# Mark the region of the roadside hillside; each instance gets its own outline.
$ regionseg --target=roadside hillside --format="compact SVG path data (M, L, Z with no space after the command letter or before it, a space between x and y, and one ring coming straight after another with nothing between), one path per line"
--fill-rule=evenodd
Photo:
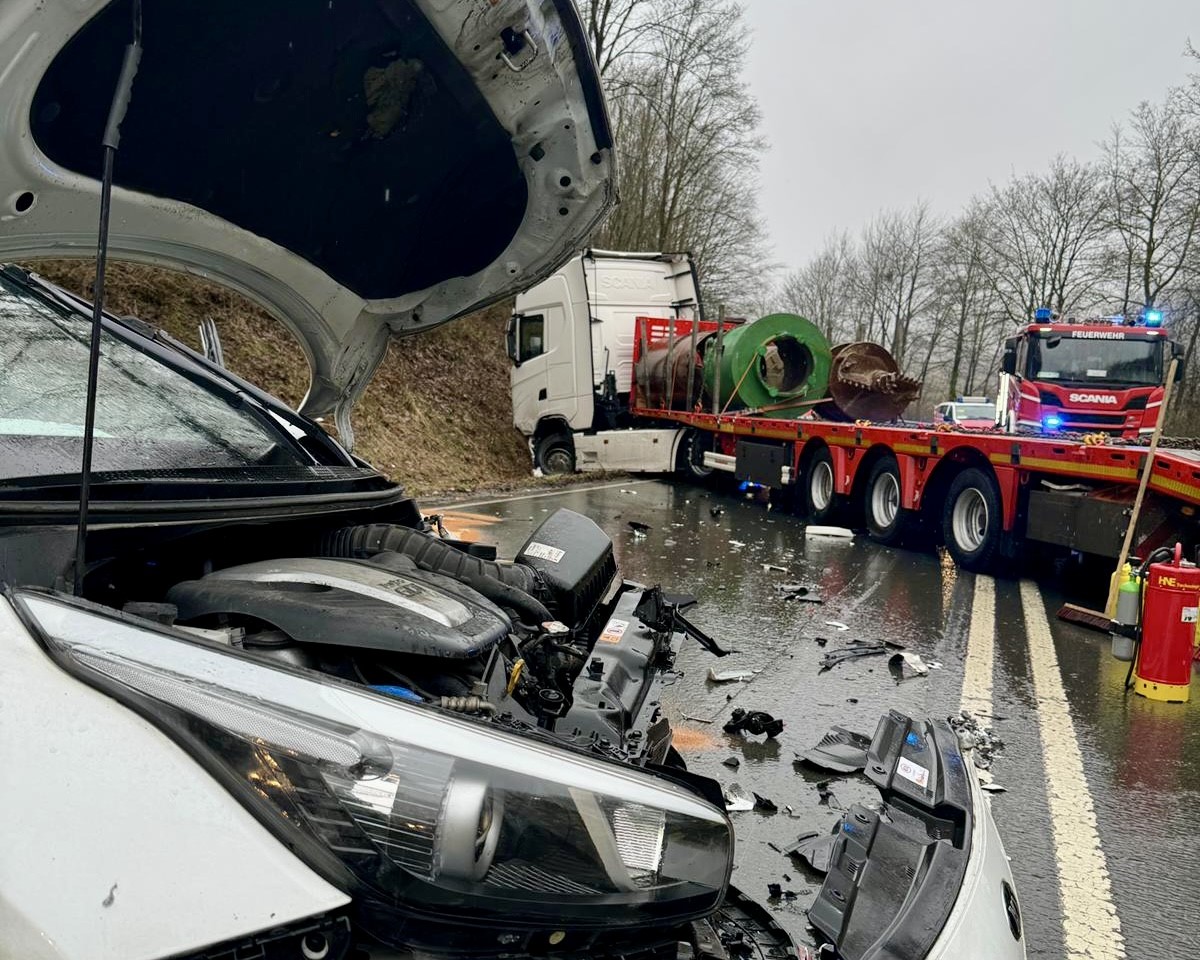
M503 488L530 481L530 461L525 442L512 427L508 366L503 336L510 305L500 304L404 342L393 342L387 356L352 416L356 434L355 452L416 494ZM221 338L228 368L295 407L303 398L310 378L302 349L286 329L260 308L225 288L180 274L132 264L112 263L108 269L106 302L109 311L137 316L199 350L198 322L207 315L215 319ZM91 261L59 260L26 265L54 282L89 297L95 270ZM332 421L322 424L332 432Z

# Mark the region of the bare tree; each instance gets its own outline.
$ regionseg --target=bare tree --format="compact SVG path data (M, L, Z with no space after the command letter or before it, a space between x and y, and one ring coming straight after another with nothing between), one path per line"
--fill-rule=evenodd
M854 289L856 297L856 339L877 339L888 344L897 362L904 364L914 321L927 303L929 255L938 227L926 203L920 202L906 212L887 211L880 214L864 229L856 262Z
M1117 126L1105 146L1105 170L1108 180L1109 221L1121 240L1124 257L1124 280L1121 295L1123 313L1154 306L1189 263L1197 243L1200 224L1200 141L1195 120L1188 114L1182 90L1173 90L1159 106L1143 102L1132 112L1127 129Z
M600 42L599 50L613 53L604 76L619 158L621 202L597 238L598 243L625 249L689 249L695 254L708 300L759 300L767 258L766 230L757 208L758 158L765 145L759 133L759 111L742 78L748 40L741 6L731 0L713 3L702 0L651 0L637 11L617 4L608 13L594 0L588 11L596 16L597 29L614 31ZM631 24L636 23L637 40L630 39Z
M829 239L822 250L805 266L789 274L783 281L782 298L788 309L804 316L814 322L832 342L845 339L853 335L851 315L853 294L851 278L855 253L849 235L842 233Z
M1047 173L1015 177L1002 187L992 186L989 201L988 261L992 267L992 286L1007 316L1014 323L1027 322L1036 308L1047 305L1061 315L1089 306L1097 297L1103 274L1105 235L1105 199L1100 172L1094 167L1060 155Z
M601 77L607 77L624 57L645 51L645 42L659 24L655 18L655 0L585 0L580 5L585 28Z
M997 309L990 274L988 235L990 211L984 202L975 199L961 216L947 226L940 237L935 257L934 278L941 310L946 314L944 328L950 346L947 391L949 397L972 392L985 342L999 337L996 331Z

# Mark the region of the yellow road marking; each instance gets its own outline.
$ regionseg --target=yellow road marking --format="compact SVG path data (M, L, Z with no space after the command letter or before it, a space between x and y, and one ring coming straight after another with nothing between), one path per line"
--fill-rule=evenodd
M968 636L962 691L962 708L977 714L992 715L995 617L995 581L990 576L976 575Z
M1022 580L1020 587L1047 779L1047 789L1062 906L1065 947L1067 960L1123 960L1126 955L1120 922L1115 909L1107 863L1099 841L1096 818L1083 767L1083 763L1062 680L1051 631L1040 592L1034 582Z

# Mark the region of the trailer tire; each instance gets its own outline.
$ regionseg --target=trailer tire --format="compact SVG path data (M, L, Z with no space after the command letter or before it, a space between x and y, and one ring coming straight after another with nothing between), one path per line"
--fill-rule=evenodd
M963 470L951 482L942 508L942 534L948 551L958 566L974 573L988 573L996 564L1002 537L1002 512L998 488L992 476L979 468L972 467Z
M557 433L546 436L538 441L535 450L535 464L545 475L563 475L575 473L576 457L573 443L569 435Z
M836 491L836 480L832 458L827 448L822 446L809 457L804 471L803 480L802 502L807 520L814 523L825 523L833 520L839 507Z
M704 465L704 453L711 449L711 440L709 436L693 429L689 429L680 441L676 461L676 470L683 477L697 483L703 483L709 480L714 472L713 468Z
M863 511L865 524L870 538L875 542L886 545L897 545L905 536L910 526L911 512L902 508L902 489L898 464L894 457L887 455L877 460L869 471L863 495Z

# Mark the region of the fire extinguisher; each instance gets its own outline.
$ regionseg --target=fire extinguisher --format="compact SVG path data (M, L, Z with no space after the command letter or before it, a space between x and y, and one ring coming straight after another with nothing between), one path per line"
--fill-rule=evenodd
M1173 549L1165 548L1153 552L1141 566L1138 578L1142 595L1138 610L1137 649L1125 682L1128 689L1132 678L1135 692L1150 699L1174 702L1186 702L1190 695L1192 648L1200 612L1200 567L1182 559L1182 544L1176 544Z

